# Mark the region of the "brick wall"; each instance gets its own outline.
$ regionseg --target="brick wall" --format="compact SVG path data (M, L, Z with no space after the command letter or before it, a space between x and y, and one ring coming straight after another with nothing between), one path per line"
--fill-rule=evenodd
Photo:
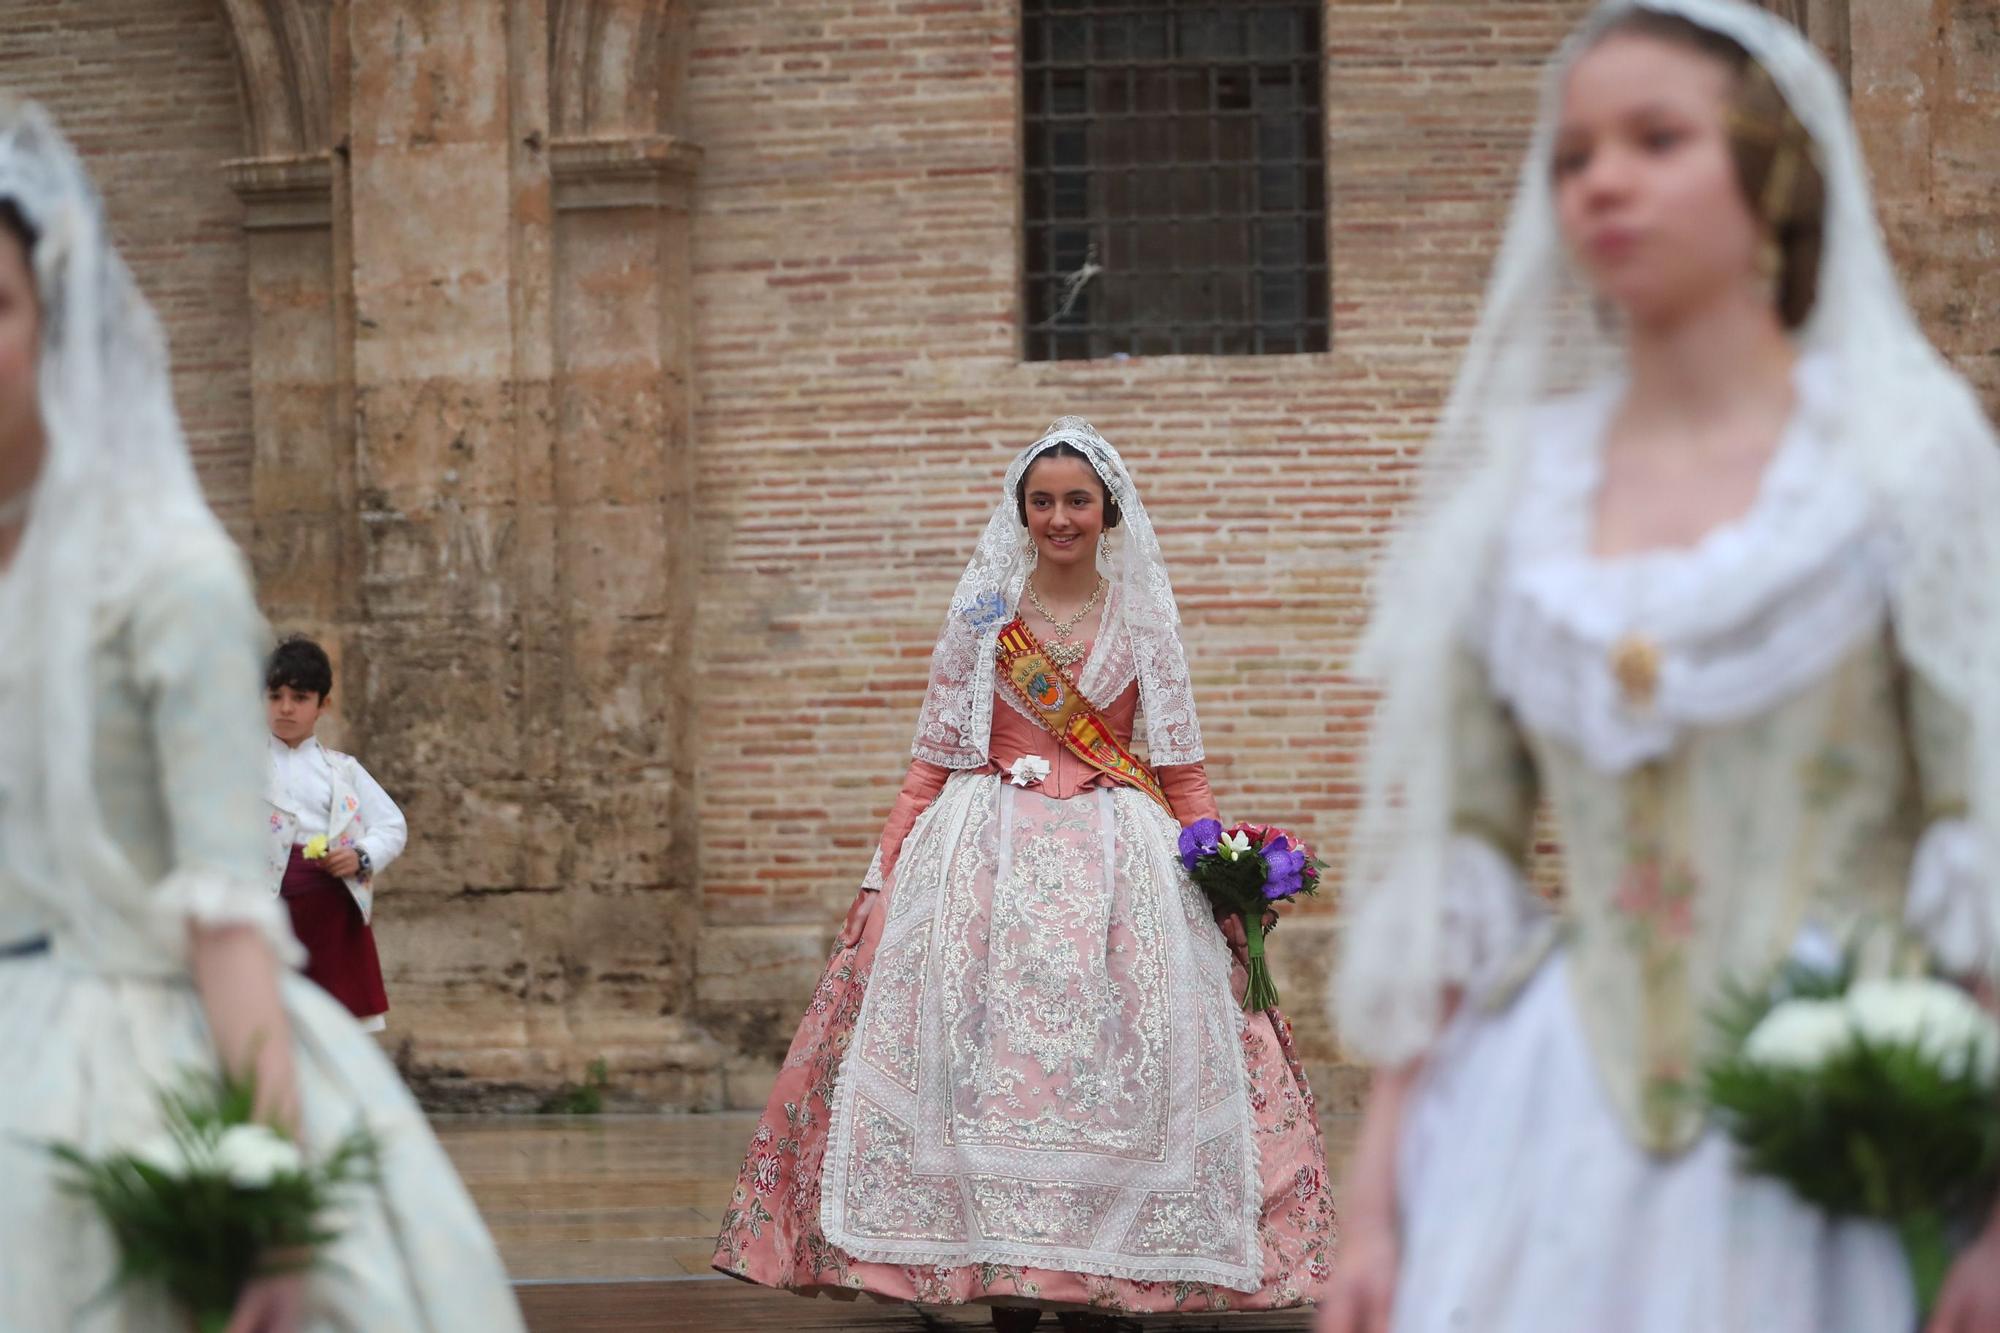
M937 625L1009 458L1057 414L1084 413L1123 451L1159 531L1178 588L1217 795L1227 815L1275 818L1329 844L1340 839L1367 702L1340 673L1362 613L1363 564L1400 494L1473 312L1532 117L1537 70L1585 5L1543 2L1330 4L1324 24L1334 343L1327 355L1030 364L1018 360L1016 5L991 3L733 0L700 8L694 45L690 132L704 147L695 241L703 590L699 615L704 893L711 932L741 932L729 960L789 958L767 978L788 1006L823 942L862 872L903 770ZM1311 992L1289 997L1302 1015L1319 1007Z
M0 89L44 103L84 154L105 198L115 238L168 331L181 418L211 501L241 538L247 531L251 446L248 301L240 208L218 169L221 161L242 155L243 134L233 55L215 4L191 0L9 0L0 14Z
M1853 0L1854 97L1860 134L1874 174L1884 225L1909 296L1933 341L1979 388L1990 413L2000 417L2000 0Z

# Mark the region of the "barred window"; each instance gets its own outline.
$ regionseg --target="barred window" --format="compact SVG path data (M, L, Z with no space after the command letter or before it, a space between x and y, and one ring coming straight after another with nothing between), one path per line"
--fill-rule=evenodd
M1023 0L1024 228L1028 360L1057 360L1182 353L1235 355L1325 351L1329 338L1319 0L1278 3L1201 3L1196 0Z

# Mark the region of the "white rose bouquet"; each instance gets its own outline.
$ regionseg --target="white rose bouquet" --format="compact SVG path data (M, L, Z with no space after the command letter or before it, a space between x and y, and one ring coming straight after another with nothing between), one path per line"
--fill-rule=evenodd
M202 1333L225 1329L242 1289L256 1279L298 1270L310 1264L312 1251L338 1237L329 1217L333 1197L343 1185L375 1179L377 1152L372 1136L357 1128L320 1162L309 1162L291 1138L254 1119L255 1090L252 1082L206 1072L191 1076L182 1092L161 1095L166 1129L154 1140L95 1159L71 1145L51 1144L48 1150L66 1168L64 1188L91 1201L114 1237L120 1260L113 1284L153 1283L179 1303Z
M1965 990L1928 978L1856 980L1851 960L1831 974L1794 964L1765 992L1740 998L1724 1021L1725 1053L1702 1070L1705 1094L1751 1171L1781 1179L1805 1200L1833 1214L1882 1220L1896 1227L1909 1258L1919 1306L1932 1310L1953 1256L1952 1237L1989 1201L2000 1170L2000 1028Z

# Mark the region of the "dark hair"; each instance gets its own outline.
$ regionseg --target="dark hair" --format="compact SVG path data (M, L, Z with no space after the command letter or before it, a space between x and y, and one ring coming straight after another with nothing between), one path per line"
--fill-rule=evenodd
M1635 35L1656 38L1705 55L1727 66L1737 77L1737 89L1730 116L1729 135L1740 187L1753 212L1768 227L1778 249L1776 306L1787 329L1803 326L1816 301L1825 225L1826 185L1813 153L1812 141L1767 70L1739 42L1678 15L1639 8L1610 23L1600 36Z
M25 252L32 253L39 238L37 230L30 222L15 200L7 197L0 197L0 229L15 238Z
M322 647L304 635L292 635L280 642L267 661L265 676L266 691L288 688L321 696L322 700L332 693L333 675L330 659Z
M1122 520L1122 515L1115 500L1110 494L1087 454L1079 447L1067 441L1061 441L1044 451L1024 470L1016 488L1017 514L1023 526L1027 525L1026 500L1029 477L1035 464L1050 458L1066 457L1081 460L1091 469L1091 475L1103 497L1105 510L1104 526L1106 530L1118 527Z

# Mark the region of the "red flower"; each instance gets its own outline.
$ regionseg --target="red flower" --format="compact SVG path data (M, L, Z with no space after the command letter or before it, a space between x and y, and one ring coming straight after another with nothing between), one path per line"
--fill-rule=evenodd
M1308 864L1304 872L1308 880L1317 882L1318 872L1309 866L1314 854L1305 842L1283 827L1269 824L1258 824L1243 822L1226 830L1227 835L1245 835L1260 851L1282 837L1290 849L1299 853Z

